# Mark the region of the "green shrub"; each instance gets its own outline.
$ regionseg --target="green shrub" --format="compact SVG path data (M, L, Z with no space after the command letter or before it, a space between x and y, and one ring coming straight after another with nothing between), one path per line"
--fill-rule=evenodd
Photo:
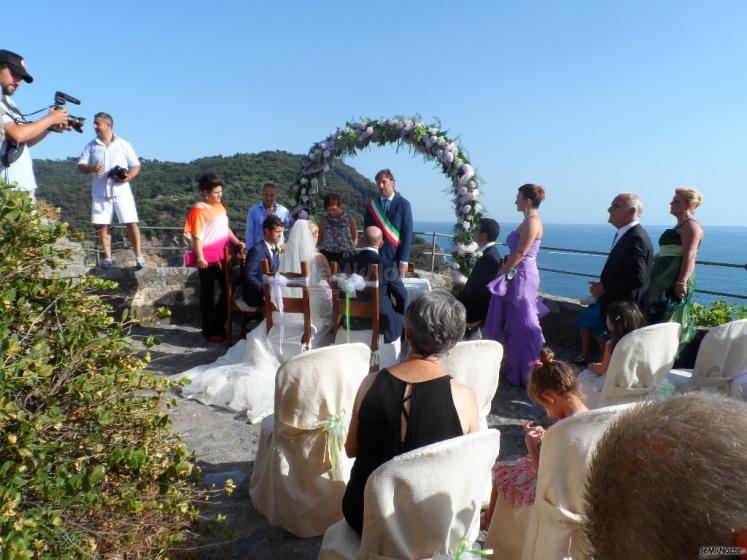
M198 515L192 506L196 491L191 481L193 468L191 453L169 431L170 420L161 403L170 382L144 370L146 362L135 355L128 334L131 322L114 320L97 293L113 287L114 283L91 277L64 279L55 273L69 256L54 243L65 233L66 225L46 220L36 212L29 198L0 183L0 436L0 559L45 558L92 558L115 555L137 558L158 556L164 548L182 539L184 529Z
M735 319L744 319L747 315L747 306L739 305L735 303L728 303L722 300L718 300L706 306L693 302L691 311L694 323L698 326L717 326L731 321Z

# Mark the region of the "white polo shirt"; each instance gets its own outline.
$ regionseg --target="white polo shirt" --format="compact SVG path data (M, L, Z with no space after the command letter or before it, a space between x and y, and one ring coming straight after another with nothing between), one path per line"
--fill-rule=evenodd
M107 174L113 167L120 166L126 169L140 165L139 159L131 145L124 139L114 135L108 147L97 137L86 145L79 159L79 164L86 165L97 165L103 162L105 173L100 176L93 174L92 185L92 195L94 199L101 200L132 193L128 182L117 184Z
M29 148L25 145L19 158L8 167L4 167L0 162L0 177L7 183L17 183L18 189L28 191L33 199L37 186L33 169L33 164ZM0 105L1 120L3 129L5 124L13 122L19 123L23 121L13 118L12 114ZM15 104L11 101L9 97L4 96L4 102L12 109L17 111ZM7 136L0 145L0 154L4 153L6 149Z

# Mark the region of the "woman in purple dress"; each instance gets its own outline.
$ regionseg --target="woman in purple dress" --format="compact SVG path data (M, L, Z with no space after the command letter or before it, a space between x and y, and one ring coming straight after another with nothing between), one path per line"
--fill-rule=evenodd
M508 235L507 242L510 252L504 261L495 280L487 285L492 295L484 329L485 337L503 342L506 352L506 378L511 384L526 386L529 373L537 359L545 340L538 320L549 312L538 296L540 280L536 260L543 234L543 226L538 214L538 209L545 196L544 188L533 184L525 184L519 188L516 200L517 210L523 213L524 219L517 229Z

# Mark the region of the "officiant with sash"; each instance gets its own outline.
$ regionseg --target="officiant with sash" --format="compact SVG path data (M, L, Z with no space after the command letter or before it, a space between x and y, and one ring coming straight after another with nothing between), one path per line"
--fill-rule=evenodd
M251 307L262 307L264 303L262 263L265 259L269 259L271 271L276 273L279 269L279 254L284 228L282 220L274 215L270 215L263 221L263 239L248 251L246 259L245 274L245 281L243 291L244 301Z
M395 179L390 169L383 169L376 174L375 179L380 195L369 202L364 218L364 228L371 226L376 226L382 231L384 238L384 243L380 251L381 258L398 263L400 274L403 278L408 270L412 242L413 222L410 203L405 198L395 191Z

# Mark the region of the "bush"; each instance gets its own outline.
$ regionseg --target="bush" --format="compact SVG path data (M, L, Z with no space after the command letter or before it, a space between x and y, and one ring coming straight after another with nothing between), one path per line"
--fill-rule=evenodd
M114 283L91 277L61 278L56 272L70 255L56 245L67 225L46 220L37 213L28 196L0 183L0 392L0 558L90 558L117 554L133 558L158 556L164 548L181 540L185 527L198 515L191 503L197 492L192 483L193 459L183 444L177 442L169 429L169 419L162 405L162 397L170 382L144 370L146 362L135 355L128 334L131 323L124 319L116 322L96 292L114 287Z
M691 311L694 323L698 326L717 326L731 321L737 319L744 319L747 315L747 306L742 306L735 303L728 303L722 300L718 300L706 306L693 302Z

